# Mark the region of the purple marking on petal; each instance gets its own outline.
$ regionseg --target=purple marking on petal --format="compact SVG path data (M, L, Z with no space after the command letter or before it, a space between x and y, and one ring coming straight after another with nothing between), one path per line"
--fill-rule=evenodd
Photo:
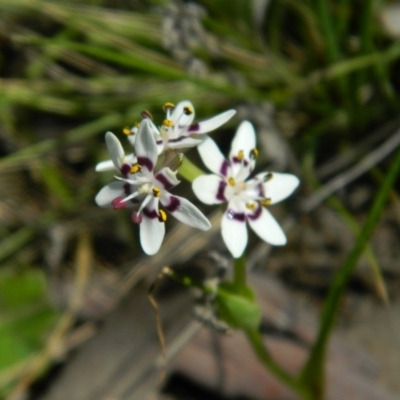
M229 164L227 160L224 160L220 168L220 174L224 177L228 176L227 175Z
M156 143L158 145L160 145L164 143L164 141L162 140L157 140Z
M246 218L245 214L243 213L237 213L231 209L228 209L227 211L227 215L228 219L235 220L241 222L245 222Z
M128 183L127 183L123 185L124 193L127 195L131 194L131 185Z
M227 183L226 182L221 180L219 184L217 193L216 198L221 201L226 202L227 200L224 193L225 189L227 185Z
M247 217L251 220L256 220L261 216L262 210L261 206L258 206L254 213L252 214L247 214Z
M123 196L119 196L112 200L111 204L114 209L116 210L125 208L128 204L128 203L124 201L123 202L124 198Z
M191 125L190 125L187 130L189 132L196 132L200 130L200 125L199 123L195 123Z
M133 211L131 216L132 222L136 224L140 224L142 221L142 215L138 213L135 211Z
M176 211L179 207L181 203L180 202L178 198L174 196L171 196L170 198L170 202L168 205L164 205L165 209L172 213L172 212Z
M140 156L136 158L138 159L137 160L139 165L144 166L151 172L153 171L154 166L151 160L147 157Z
M122 165L120 169L121 173L125 176L130 172L131 166L130 164L125 163L123 164Z
M175 186L175 185L171 183L165 175L161 173L158 173L155 177L163 186L165 190L168 190Z
M169 139L169 142L172 143L177 143L187 138L187 136L180 136L180 137L173 139Z
M157 210L151 209L153 210L146 209L148 208L144 208L143 210L143 214L147 217L151 219L158 219L158 215L156 211Z
M259 197L263 197L262 198L266 197L264 189L264 187L261 183L257 185L258 193Z

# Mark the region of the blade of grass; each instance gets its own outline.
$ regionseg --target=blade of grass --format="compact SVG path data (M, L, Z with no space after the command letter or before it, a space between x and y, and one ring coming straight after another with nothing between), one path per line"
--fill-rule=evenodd
M389 301L388 294L386 286L382 272L378 262L370 245L367 244L365 248L364 255L368 263L373 279L373 286L376 293L379 298L387 305ZM326 200L331 207L338 212L354 234L359 235L361 231L359 226L357 222L353 217L350 212L346 209L340 200L336 196L332 196Z
M335 277L323 309L322 314L321 323L317 338L301 374L301 381L310 389L317 399L322 399L324 390L324 378L326 354L329 338L334 326L344 292L348 282L360 256L364 250L374 231L391 190L400 172L400 151L397 151L383 182L375 198L364 225L353 249L349 254L346 261Z

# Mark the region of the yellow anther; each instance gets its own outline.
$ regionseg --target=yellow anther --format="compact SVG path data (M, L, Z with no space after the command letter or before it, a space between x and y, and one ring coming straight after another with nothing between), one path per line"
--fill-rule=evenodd
M153 120L153 116L151 114L148 110L143 110L141 113L141 117L144 119L148 119Z
M152 190L154 197L155 197L159 198L161 195L161 191L158 187L154 187Z
M269 181L273 178L273 174L272 172L268 172L268 174L267 172L263 179L265 183L266 182Z
M259 203L263 206L270 206L272 202L273 201L269 198L265 198L267 199L260 200Z
M191 106L187 106L185 107L184 108L184 113L185 115L189 115L193 114L194 111L192 107Z
M142 167L140 164L135 164L137 165L133 165L130 170L131 175L132 174L135 174L141 171Z
M258 157L259 153L257 149L255 148L251 150L250 153L250 159L256 159Z
M131 135L132 133L131 129L128 127L124 127L122 132L127 136Z
M159 216L158 218L160 222L165 222L167 219L167 215L165 211L161 209L159 211Z
M252 203L246 203L246 208L250 210L254 210L256 207L256 203L254 202Z
M173 127L174 124L172 120L166 119L163 122L163 126L170 127L168 128Z
M228 184L231 186L235 186L235 182L234 178L230 177L229 179L228 177Z
M135 122L134 125L136 128L139 128L140 124L139 122Z
M167 112L168 109L172 109L176 107L175 106L173 103L169 102L168 102L164 104L163 109L164 112Z
M240 161L242 161L244 156L244 154L243 150L240 150L237 155L237 159Z

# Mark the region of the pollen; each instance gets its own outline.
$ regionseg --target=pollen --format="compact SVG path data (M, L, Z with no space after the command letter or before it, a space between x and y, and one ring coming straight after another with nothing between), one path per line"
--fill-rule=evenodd
M152 114L148 111L147 110L143 110L141 113L141 117L144 119L148 119L153 120L153 118Z
M263 177L264 182L270 181L273 177L273 173L269 172L265 174L264 179Z
M253 160L257 158L259 154L258 150L255 148L251 150L249 155L251 160L252 158Z
M163 107L163 111L166 112L167 112L168 109L172 109L176 107L175 106L173 103L169 102L168 102L164 104Z
M155 186L152 190L154 197L159 198L161 196L161 192L160 188L156 187Z
M167 215L165 211L161 209L159 211L158 220L161 222L165 222L167 219Z
M228 178L228 184L233 187L234 185L235 187L235 183L236 183L234 178L233 177L229 177L231 178Z
M263 206L270 206L272 202L273 201L269 198L265 198L267 199L263 199L258 202Z
M132 174L135 174L141 171L142 167L140 164L135 164L137 165L133 165L130 170L131 175Z
M244 153L243 150L240 150L237 155L237 159L240 161L242 161L244 157Z
M256 207L256 203L254 202L250 203L246 203L246 208L250 210L254 210Z
M131 135L132 133L131 129L128 127L124 127L122 131L124 135L125 134L127 136Z
M185 115L189 115L193 114L194 111L192 107L191 106L187 106L185 107L184 108L184 113Z
M173 127L174 125L173 121L168 119L165 119L163 122L163 126L165 126L169 128Z

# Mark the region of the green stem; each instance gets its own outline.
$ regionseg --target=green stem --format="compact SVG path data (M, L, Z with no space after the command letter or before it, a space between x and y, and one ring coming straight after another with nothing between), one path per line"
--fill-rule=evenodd
M246 257L244 253L240 258L235 258L234 261L234 283L240 293L241 289L246 287L246 277L247 273L246 266Z
M257 331L247 331L246 335L255 353L264 366L268 370L277 378L284 384L291 389L305 400L311 400L312 398L303 384L295 378L289 374L280 366L274 361L264 344L261 333Z
M331 19L331 15L328 5L327 0L317 0L317 9L320 20L324 33L326 40L326 47L328 58L331 63L338 61L340 57L340 53L338 44L336 40L337 36L334 27L333 23Z
M192 163L188 158L184 157L181 165L179 168L178 172L181 177L190 182L192 182L198 177L205 174L202 170Z
M301 381L310 389L317 399L322 398L324 390L324 367L328 342L331 333L341 304L341 300L347 284L356 266L357 261L364 250L378 222L388 196L394 183L400 172L400 151L398 151L381 186L381 187L375 198L364 225L353 249L348 256L344 265L336 275L323 310L321 324L316 341L311 351L309 358L304 367L301 376Z

